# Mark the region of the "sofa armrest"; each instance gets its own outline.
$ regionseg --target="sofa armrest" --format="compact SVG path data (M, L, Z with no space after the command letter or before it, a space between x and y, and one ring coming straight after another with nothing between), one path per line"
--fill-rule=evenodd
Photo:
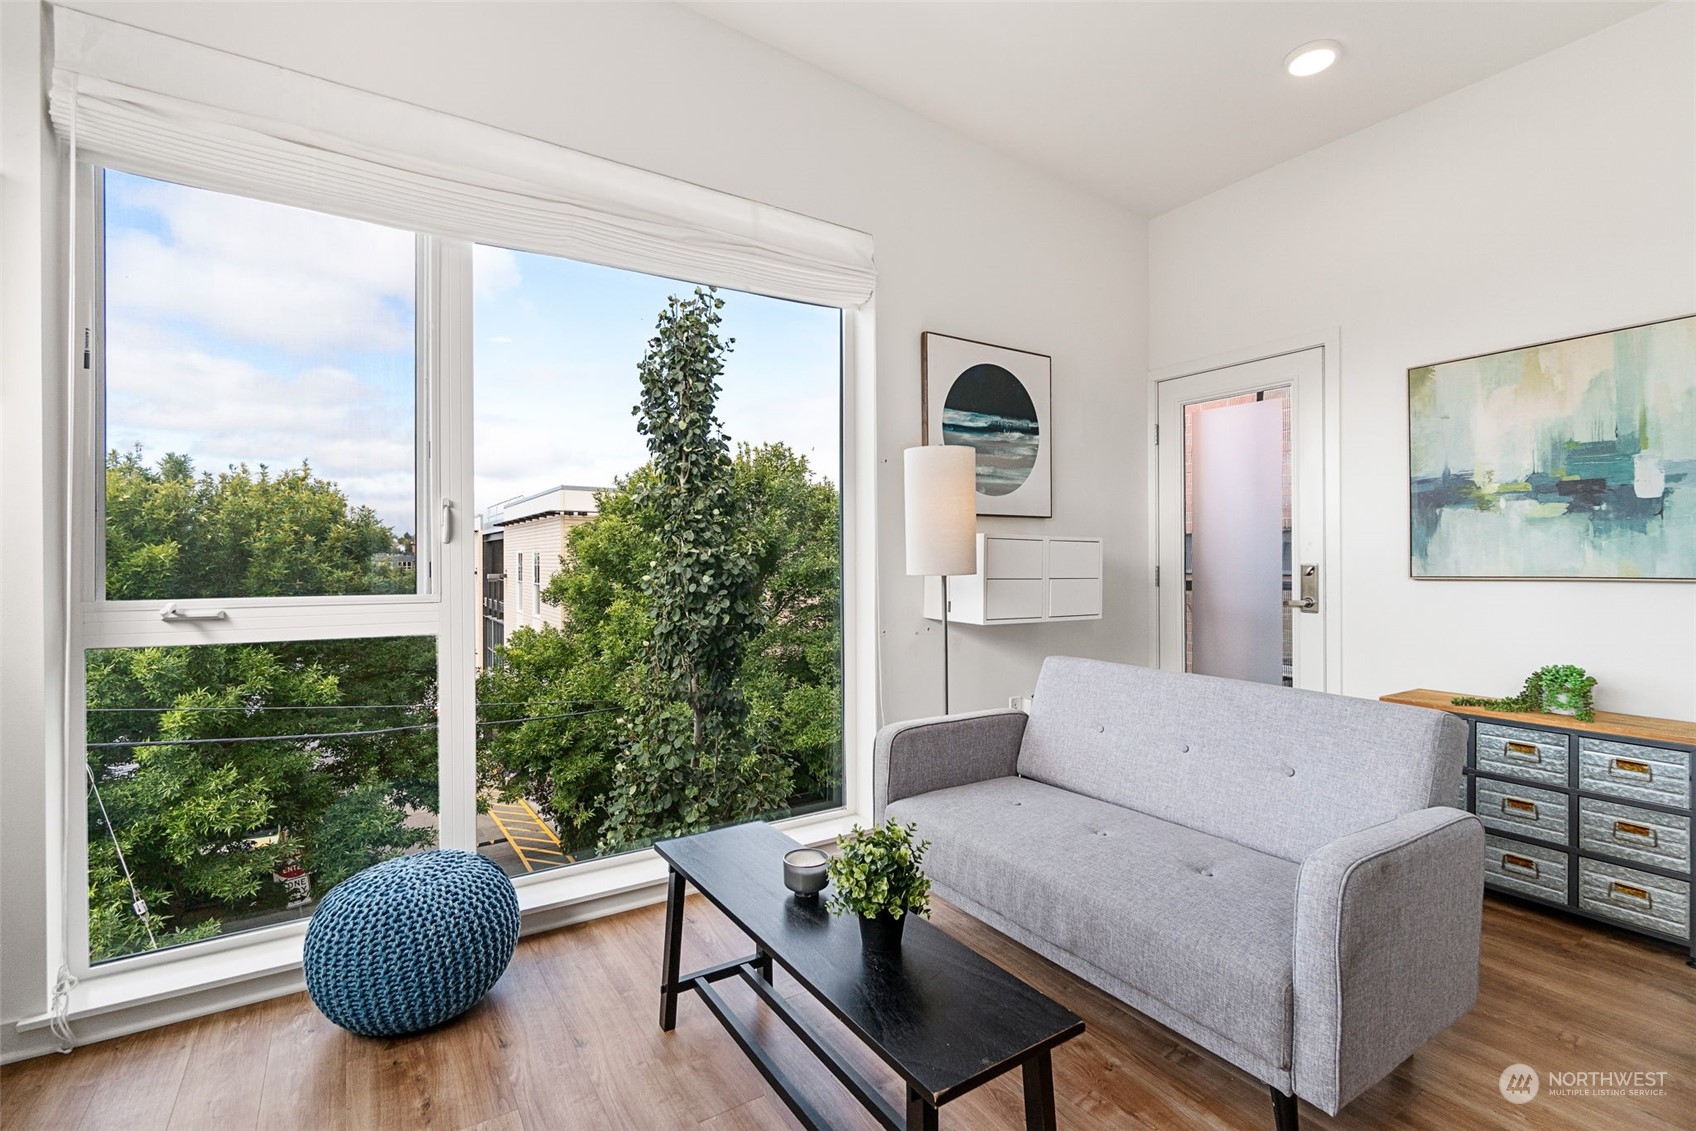
M876 736L874 751L874 821L882 823L888 804L906 797L1016 773L1018 755L1028 715L1021 711L1004 709L904 721L886 726Z
M1296 895L1293 965L1293 1080L1296 1093L1332 1115L1470 1009L1477 996L1483 880L1483 828L1477 817L1451 807L1424 809L1328 843L1310 854L1301 865Z

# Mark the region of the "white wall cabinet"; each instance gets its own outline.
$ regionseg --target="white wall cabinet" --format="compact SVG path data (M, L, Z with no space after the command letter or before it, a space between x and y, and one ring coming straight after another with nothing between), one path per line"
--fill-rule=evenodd
M978 533L976 574L949 577L950 622L989 625L1096 619L1102 616L1102 543L1100 539L993 535ZM938 577L925 578L924 616L935 621L941 619L941 586Z

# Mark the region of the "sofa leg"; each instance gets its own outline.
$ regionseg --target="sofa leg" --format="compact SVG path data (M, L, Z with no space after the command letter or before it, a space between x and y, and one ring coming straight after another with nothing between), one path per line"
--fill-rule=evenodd
M1271 1089L1274 1111L1274 1123L1275 1131L1299 1131L1299 1117L1296 1096L1286 1095L1274 1085Z

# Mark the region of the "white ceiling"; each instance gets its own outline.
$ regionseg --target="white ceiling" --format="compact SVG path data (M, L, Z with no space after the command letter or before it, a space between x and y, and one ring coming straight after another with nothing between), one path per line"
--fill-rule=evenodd
M847 3L690 3L698 13L1145 215L1158 214L1313 148L1494 74L1654 6L1628 2L1411 2ZM1281 62L1292 48L1319 37L1342 41L1345 54L1328 72L1302 81L1286 75Z

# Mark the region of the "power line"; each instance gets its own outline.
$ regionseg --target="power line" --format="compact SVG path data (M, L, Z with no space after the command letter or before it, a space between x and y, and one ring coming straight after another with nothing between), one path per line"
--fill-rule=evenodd
M478 727L485 727L515 723L577 717L621 711L622 707L614 706L585 711L580 711L549 715L533 716L478 722Z
M211 745L227 745L263 742L319 740L324 739L375 736L385 734L435 729L439 724L433 722L422 724L365 730L264 736L236 736L221 738L208 738L149 740L127 740L86 744L88 749L116 749Z
M164 706L112 707L88 707L88 713L158 713L172 712L193 713L216 712L239 712L254 714L277 711L387 710L392 709L425 709L429 705L422 703L409 704L332 704L319 706L297 705L262 705L251 708L244 706L198 706L168 707ZM608 702L603 700L574 700L535 704L524 701L480 701L477 706L570 706Z
M340 704L316 706L295 705L283 706L260 705L251 708L244 706L125 707L91 707L87 709L89 713L112 713L116 712L147 713L181 712L186 713L217 712L239 712L254 714L276 711L304 711L422 709L427 705L420 704L382 704L346 705Z
M123 740L85 744L88 750L151 748L183 746L247 744L262 742L324 740L328 739L364 737L437 729L440 724L431 722L421 724L350 731L324 732L300 734L147 740ZM568 712L550 715L531 716L481 722L476 726L483 727L584 716L620 711L621 707L607 707L588 711Z

